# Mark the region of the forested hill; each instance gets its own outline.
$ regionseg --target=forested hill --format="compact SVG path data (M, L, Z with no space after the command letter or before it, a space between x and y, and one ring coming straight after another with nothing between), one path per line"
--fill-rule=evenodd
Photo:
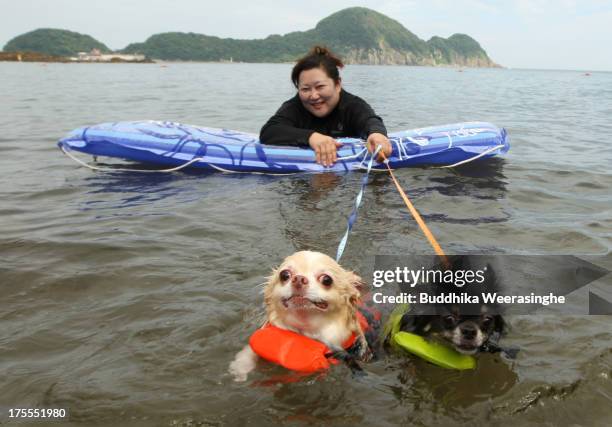
M284 35L271 35L264 39L242 40L192 33L174 32L155 34L142 43L131 43L121 53L143 53L149 58L163 60L261 62L293 62L316 44L326 45L342 57L346 63L446 66L497 67L476 40L465 34L455 34L448 38L434 36L427 41L421 39L396 21L378 12L363 7L354 7L339 11L323 19L312 30L288 33ZM65 30L49 29L40 29L19 36L11 40L4 48L5 52L30 51L59 56L74 56L79 52L97 48L103 53L111 51L105 45L89 36Z
M90 36L66 30L58 29L42 28L18 36L9 41L4 47L4 52L34 52L54 56L64 56L62 57L76 56L78 52L88 52L95 48L99 49L103 53L109 53L110 49L102 43L98 41Z
M456 34L448 38L434 37L427 41L421 39L393 19L370 9L359 7L354 7L339 11L320 21L315 28L307 31L289 33L285 35L271 35L264 39L250 40L242 40L215 37L202 34L174 32L153 35L143 43L134 43L124 49L125 53L143 53L152 58L167 60L269 62L291 62L303 54L314 44L324 44L342 56L346 63L372 64L441 65L488 67L497 66L489 57L476 40L465 34Z

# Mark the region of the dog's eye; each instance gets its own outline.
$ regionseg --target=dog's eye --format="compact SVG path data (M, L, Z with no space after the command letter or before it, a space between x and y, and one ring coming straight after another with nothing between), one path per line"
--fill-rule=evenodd
M279 277L282 282L284 282L288 281L291 277L291 273L289 270L285 269L286 270L282 270L279 274Z
M333 284L333 278L326 274L324 274L319 277L319 280L324 286L329 287Z
M443 318L444 327L451 328L455 326L455 319L453 315L448 315L444 317Z

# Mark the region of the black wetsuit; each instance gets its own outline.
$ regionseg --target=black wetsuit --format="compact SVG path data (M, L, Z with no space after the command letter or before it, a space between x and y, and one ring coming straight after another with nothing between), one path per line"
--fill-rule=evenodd
M260 131L260 141L265 144L309 147L308 140L311 135L316 132L336 138L343 137L353 137L365 139L372 133L380 133L386 136L387 132L382 120L364 100L341 89L339 103L334 110L326 116L321 118L312 115L303 105L298 95L283 103L275 115L270 118Z

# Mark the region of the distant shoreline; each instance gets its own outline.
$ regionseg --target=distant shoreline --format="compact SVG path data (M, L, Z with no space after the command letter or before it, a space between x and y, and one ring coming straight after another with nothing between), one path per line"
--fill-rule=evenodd
M117 57L107 61L83 60L74 59L67 57L49 55L33 52L0 52L0 61L11 62L32 62L55 63L91 63L104 64L127 63L148 64L155 63L155 61L149 59L139 60L125 60Z
M293 62L254 62L232 61L223 60L219 61L176 60L165 60L153 59L137 60L131 61L118 58L108 61L84 60L80 60L59 56L54 56L33 52L0 52L0 62L31 62L48 63L111 64L158 64L162 65L167 64L266 64L282 64L293 65ZM416 65L394 64L358 64L346 64L348 65L367 66L378 65L387 66L410 67L445 68L461 70L466 69L485 69L494 68L501 69L506 68L501 66L493 67L471 67L460 65L443 64L435 65Z

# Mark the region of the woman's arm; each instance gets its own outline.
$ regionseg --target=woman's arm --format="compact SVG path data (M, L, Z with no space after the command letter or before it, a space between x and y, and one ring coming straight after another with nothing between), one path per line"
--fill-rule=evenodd
M377 115L369 104L362 99L354 95L349 95L350 99L346 106L347 118L350 123L350 127L356 131L360 138L367 139L371 133L378 133L386 136L387 132L386 128L381 117Z
M352 126L358 133L362 139L366 139L369 152L374 152L379 144L382 147L382 151L387 158L392 154L392 146L387 137L387 131L382 119L378 116L367 102L354 95L347 107L347 112ZM378 159L379 163L384 160L383 154L379 154Z

